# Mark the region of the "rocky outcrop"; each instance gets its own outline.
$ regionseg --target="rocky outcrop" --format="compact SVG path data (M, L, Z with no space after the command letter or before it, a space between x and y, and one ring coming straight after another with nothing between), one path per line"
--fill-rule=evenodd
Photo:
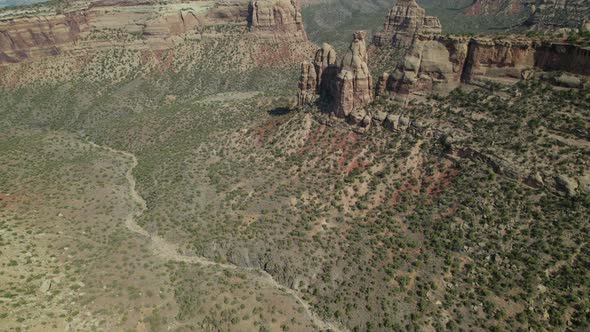
M298 105L302 106L308 104L313 104L317 98L318 94L318 76L315 67L314 63L308 61L304 61L301 66L301 71L298 88Z
M301 73L298 88L298 105L302 106L314 104L320 95L323 95L330 99L335 90L335 82L339 69L336 63L336 52L331 45L324 43L316 52L312 61L304 61L301 66Z
M371 102L373 98L372 94L373 84L372 77L368 68L368 57L366 47L366 32L360 31L353 34L353 41L341 60L339 65L335 65L336 61L336 54L332 46L325 44L316 52L313 63L308 61L304 62L301 67L301 74L299 83L298 102L299 106L304 106L313 103L320 96L325 103L325 109L340 118L350 118L354 122L362 123L363 121L369 124L371 119L364 120L365 117L360 109Z
M296 0L257 0L255 1L250 1L248 8L248 23L251 30L260 32L273 33L279 32L289 34L299 38L307 39L303 25L302 17L299 10L299 6Z
M415 39L414 43L406 53L403 59L392 72L380 77L376 90L376 95L425 93L446 94L461 83L475 83L484 81L513 82L531 77L534 70L549 71L565 71L577 75L590 75L590 49L570 44L550 43L522 36L492 37L422 36ZM570 79L561 85L568 87L582 87L580 80L569 75Z
M365 39L366 35L364 31L353 33L353 40L348 50L341 61L340 70L337 76L333 107L333 111L336 116L343 118L348 117L354 109L372 102L372 89L373 87L372 78L368 68L368 59Z
M39 13L35 15L16 10L5 10L0 17L0 65L62 54L86 54L93 51L117 47L139 50L162 50L169 49L186 39L198 39L209 30L215 29L215 33L225 30L232 33L249 32L264 37L279 37L296 41L307 41L297 3L293 0L264 0L254 1L244 0L208 2L199 1L171 2L160 3L153 1L134 2L128 1L102 1L75 2L60 6L49 4L45 7L36 7Z
M584 47L576 45L561 43L542 43L535 47L534 60L534 66L546 70L560 70L582 75L590 75L590 47Z
M535 63L535 52L536 42L529 38L521 37L511 37L507 38L472 38L469 43L469 48L468 55L463 74L463 81L470 81L480 77L492 78L497 77L504 77L520 79L522 70L534 67Z
M399 93L406 94L420 92L444 94L457 87L463 74L464 66L466 60L468 47L468 38L462 37L423 36L417 38L406 54L404 58L391 75L387 74L381 77L376 93L382 95L389 93Z
M437 17L427 16L425 10L418 5L415 0L398 0L395 6L388 13L384 26L383 31L376 34L373 38L373 45L380 46L391 45L395 47L406 47L412 45L415 37L419 34L441 34L442 27Z
M79 13L69 13L46 17L45 16L25 17L18 19L5 19L0 21L0 64L5 63L18 62L33 57L49 56L59 54L60 50L60 46L74 41L88 35L90 28L89 20L87 15Z

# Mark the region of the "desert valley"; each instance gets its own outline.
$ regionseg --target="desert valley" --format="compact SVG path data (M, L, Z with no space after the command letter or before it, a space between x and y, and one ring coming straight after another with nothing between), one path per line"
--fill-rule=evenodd
M586 0L105 0L55 0L47 2L0 0L0 331L589 331L590 323L590 2Z

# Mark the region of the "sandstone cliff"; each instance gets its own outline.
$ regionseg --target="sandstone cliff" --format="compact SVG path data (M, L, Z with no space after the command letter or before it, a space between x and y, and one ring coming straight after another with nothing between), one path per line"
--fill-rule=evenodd
M427 16L425 10L418 5L415 0L399 0L389 12L385 21L383 31L375 35L372 43L378 46L390 45L397 47L410 46L413 42L414 38L419 34L440 34L442 30L440 22L437 17Z
M334 89L334 82L339 69L336 63L336 52L331 45L324 43L316 52L312 61L304 61L301 66L301 73L299 82L298 99L298 105L300 106L313 104L322 93L331 96Z
M536 42L529 38L519 37L511 37L509 38L472 38L469 42L469 48L468 55L463 74L463 81L469 81L481 77L501 77L521 79L521 72L525 69L535 67L535 50Z
M250 2L248 8L248 23L252 31L267 32L275 33L278 32L286 33L296 37L306 39L305 31L303 27L302 18L297 0L284 0L280 1L272 0L259 0Z
M530 76L530 69L567 71L578 75L588 75L590 58L589 49L571 44L550 42L518 35L503 37L484 37L440 36L440 25L435 30L419 24L427 19L423 10L413 1L399 1L390 12L386 20L384 32L376 36L373 41L374 47L379 48L390 44L382 42L391 40L393 45L406 51L401 61L393 65L392 70L384 73L378 78L375 95L404 94L446 94L463 82L493 81L509 82ZM496 2L496 6L505 6ZM483 4L488 2L481 1L477 3Z
M355 32L353 36L353 40L348 50L341 61L340 70L337 76L333 107L333 111L336 116L343 118L348 117L354 109L372 102L372 78L367 65L368 59L366 48L365 32L360 32Z
M423 92L444 94L457 87L463 74L468 48L468 38L462 37L422 36L416 40L402 61L391 74L385 73L380 80L382 82L377 92L382 95L386 92L393 92L406 94L424 91Z
M295 1L288 0L236 1L197 1L160 3L155 1L134 2L132 1L101 1L68 3L64 8L50 5L29 10L6 10L0 16L0 64L12 63L30 59L36 59L59 54L77 54L115 47L132 49L166 50L187 38L198 39L205 33L215 33L218 26L245 32L249 31L262 37L278 37L301 41L307 40L303 27L299 10Z
M302 64L299 84L298 103L301 106L314 103L318 97L322 97L322 102L327 102L326 109L337 117L350 119L356 123L363 122L364 117L354 111L362 110L362 106L369 104L372 100L373 81L368 66L368 57L366 47L365 32L360 31L353 34L353 40L351 44L338 65L336 65L336 54L332 46L325 44L316 52L313 62L306 61Z

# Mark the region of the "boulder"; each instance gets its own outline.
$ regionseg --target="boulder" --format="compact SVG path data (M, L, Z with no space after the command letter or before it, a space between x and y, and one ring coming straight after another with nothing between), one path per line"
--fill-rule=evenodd
M379 124L382 124L385 120L387 117L387 113L383 111L376 111L373 115L372 117L373 121Z
M585 175L578 178L579 188L579 190L581 193L588 194L590 193L590 173L585 174Z
M389 114L383 123L383 126L388 129L394 131L398 131L399 129L399 125L400 115L396 114Z
M577 195L577 190L579 186L578 182L576 180L565 175L560 175L555 178L557 189L565 194L569 197L573 197Z

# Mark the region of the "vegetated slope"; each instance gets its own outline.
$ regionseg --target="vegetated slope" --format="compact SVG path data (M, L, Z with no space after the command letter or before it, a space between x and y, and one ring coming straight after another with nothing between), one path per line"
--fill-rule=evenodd
M38 329L55 331L72 330L142 330L159 331L174 327L185 329L220 329L228 326L242 330L254 329L308 331L315 329L308 315L293 297L254 271L227 268L215 265L185 264L166 259L152 250L153 244L126 228L128 220L141 214L141 207L136 205L129 176L134 165L129 155L79 140L75 135L49 131L14 129L3 132L0 136L1 159L0 174L0 224L2 228L0 240L2 273L0 291L2 296L0 322L5 330Z
M446 157L446 144L416 136L377 131L363 136L336 122L325 126L321 115L285 113L276 110L268 121L232 135L215 135L198 147L186 148L182 163L157 165L148 188L165 179L170 189L150 194L153 210L165 219L145 218L144 225L185 243L185 249L224 261L265 269L289 287L299 290L323 316L362 330L405 330L430 326L441 328L513 329L548 326L561 329L566 322L580 328L589 325L584 312L588 291L586 261L589 207L587 194L573 198L560 197L541 189L536 189L483 162ZM417 118L434 116L457 130L468 131L474 148L487 148L519 167L535 167L544 174L579 174L590 152L581 120L587 116L588 93L554 92L542 85L524 85L521 96L513 95L506 100L490 92L456 93L432 106L427 104L400 111ZM558 112L565 101L574 106L563 114ZM560 299L573 296L574 303L560 303ZM543 102L545 112L538 112L534 105ZM556 121L563 116L571 120Z
M350 126L324 118L320 113L288 112L289 100L261 94L248 99L234 99L227 94L210 97L179 97L175 102L166 97L175 86L162 77L160 81L139 79L109 88L95 86L101 98L92 99L77 84L26 88L2 95L2 127L18 124L67 129L137 155L139 164L134 173L148 208L138 220L144 228L177 243L184 254L199 254L219 261L266 270L285 286L297 291L324 319L362 330L405 330L427 326L454 328L505 329L552 327L561 329L566 322L582 328L588 325L584 310L588 296L587 241L589 229L587 196L563 197L529 186L480 161L448 157L448 143L414 135L376 130L364 135L355 133ZM586 117L589 102L587 92L554 91L544 85L531 84L518 87L519 92L493 91L457 92L445 98L403 109L388 106L384 111L405 114L417 119L433 119L449 129L468 134L465 141L483 152L501 156L516 168L536 169L541 174L579 175L588 156ZM183 324L194 325L204 322L195 303L213 303L195 299L205 295L190 281L200 268L186 267L175 297ZM216 321L231 321L218 310Z

